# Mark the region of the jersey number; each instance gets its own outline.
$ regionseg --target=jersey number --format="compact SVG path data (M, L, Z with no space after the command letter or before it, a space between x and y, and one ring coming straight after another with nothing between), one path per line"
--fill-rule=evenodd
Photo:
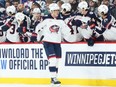
M15 26L16 25L12 24L10 34L14 34L15 32Z
M73 20L69 20L68 24L67 22L68 27L72 30L70 30L71 34L74 34L74 31L72 25L70 25L70 22ZM76 25L76 33L80 33L78 31L78 27Z

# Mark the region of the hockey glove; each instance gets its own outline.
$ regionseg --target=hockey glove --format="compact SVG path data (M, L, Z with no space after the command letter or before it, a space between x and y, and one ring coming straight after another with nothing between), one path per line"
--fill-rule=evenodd
M23 42L28 42L28 37L24 36L26 37L23 37Z
M96 41L105 41L105 40L103 35L100 35L97 39L96 37Z
M88 26L89 24L90 29L94 29L97 24L96 23L92 21L88 21Z
M31 43L32 41L33 43L37 41L37 34L36 33L32 33L31 39Z
M29 37L23 34L21 34L19 33L20 38L21 42L28 42L29 41Z
M80 20L74 20L73 18L72 23L72 25L76 25L75 26L79 27L83 24L82 23Z
M88 45L89 46L93 46L95 42L92 38L90 38L86 40Z

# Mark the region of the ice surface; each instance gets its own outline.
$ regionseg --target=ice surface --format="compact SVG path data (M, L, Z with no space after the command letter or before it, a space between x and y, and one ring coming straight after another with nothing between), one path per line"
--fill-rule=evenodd
M14 85L8 84L0 84L0 87L51 87L51 85L30 85L18 84L12 84ZM84 86L72 85L62 85L59 87L109 87L107 86ZM56 87L56 86L55 85L55 87Z

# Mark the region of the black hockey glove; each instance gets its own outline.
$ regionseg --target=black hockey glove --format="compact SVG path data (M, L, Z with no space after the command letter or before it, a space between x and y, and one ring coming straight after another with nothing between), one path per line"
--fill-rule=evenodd
M24 36L26 37L23 37L23 42L28 42L28 37Z
M90 38L86 40L88 45L89 46L93 46L95 42L94 39Z
M19 33L20 38L21 42L29 42L29 37L23 34Z
M79 27L83 24L82 23L80 20L74 20L73 18L72 23L72 25L76 25L75 26Z
M37 34L36 33L32 33L32 35L30 39L31 39L31 43L32 41L33 43L37 41Z
M96 37L96 41L105 41L105 40L103 35L100 35L97 39Z

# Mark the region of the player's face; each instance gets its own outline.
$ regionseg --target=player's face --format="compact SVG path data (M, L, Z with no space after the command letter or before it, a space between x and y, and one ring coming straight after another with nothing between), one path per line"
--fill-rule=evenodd
M84 15L86 15L87 11L84 9L79 9L79 12Z
M35 20L39 19L41 15L42 14L36 13L34 13L33 16Z
M55 18L57 18L59 14L59 10L55 10L51 13L53 14Z

